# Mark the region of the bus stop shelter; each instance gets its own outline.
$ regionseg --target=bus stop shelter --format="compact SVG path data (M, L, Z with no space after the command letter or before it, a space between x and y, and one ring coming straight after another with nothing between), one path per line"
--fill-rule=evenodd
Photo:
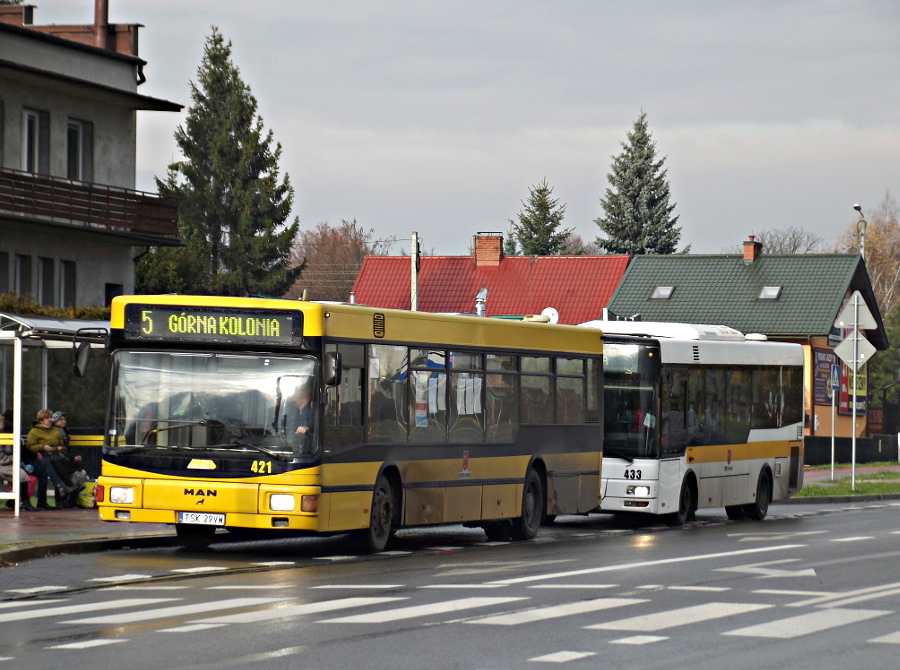
M0 312L0 411L12 410L12 433L0 433L0 445L12 445L13 465L11 492L0 492L0 501L11 499L15 501L15 515L19 515L19 473L21 465L21 450L30 425L23 427L23 417L49 406L54 397L61 394L55 390L57 386L79 389L88 408L79 411L90 417L92 426L102 425L102 414L105 408L105 393L85 393L85 383L74 373L76 353L83 342L84 348L105 350L109 321L69 319L32 315L20 315ZM93 386L106 388L106 365L94 365L90 382Z

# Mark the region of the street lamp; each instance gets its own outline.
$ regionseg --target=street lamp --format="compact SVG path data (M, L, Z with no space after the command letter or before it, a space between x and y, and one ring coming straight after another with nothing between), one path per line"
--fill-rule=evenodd
M854 204L853 209L857 211L860 217L856 224L857 229L858 249L860 254L865 262L865 249L866 237L867 223L863 217L861 205L857 204Z

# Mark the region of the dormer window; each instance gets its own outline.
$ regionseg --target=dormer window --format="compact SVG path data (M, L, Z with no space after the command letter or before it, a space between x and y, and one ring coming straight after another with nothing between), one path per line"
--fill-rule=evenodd
M675 286L656 286L653 290L649 299L652 300L669 300L671 297L675 289Z
M764 286L761 290L758 296L757 300L778 300L780 296L783 286Z

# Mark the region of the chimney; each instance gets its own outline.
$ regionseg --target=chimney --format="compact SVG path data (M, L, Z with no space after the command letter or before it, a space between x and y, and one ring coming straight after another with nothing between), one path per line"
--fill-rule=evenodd
M109 49L109 38L110 28L108 19L109 15L108 8L108 0L95 0L95 13L93 31L94 36L93 45L100 48Z
M487 267L499 267L503 256L503 242L502 233L486 233L478 232L474 239L474 256L476 268Z
M755 235L749 235L748 240L743 243L743 258L745 264L751 264L759 257L762 248L762 244L755 241Z

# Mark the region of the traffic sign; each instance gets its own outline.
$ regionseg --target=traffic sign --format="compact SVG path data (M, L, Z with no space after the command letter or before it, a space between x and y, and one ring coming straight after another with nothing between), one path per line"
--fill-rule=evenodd
M840 366L834 363L831 367L831 376L830 381L831 389L834 391L840 390Z
M863 334L857 331L853 331L834 349L834 353L843 361L855 372L859 371L878 350L867 340Z
M858 290L851 295L851 296L839 314L834 323L834 328L872 330L877 329L878 325L875 319Z

